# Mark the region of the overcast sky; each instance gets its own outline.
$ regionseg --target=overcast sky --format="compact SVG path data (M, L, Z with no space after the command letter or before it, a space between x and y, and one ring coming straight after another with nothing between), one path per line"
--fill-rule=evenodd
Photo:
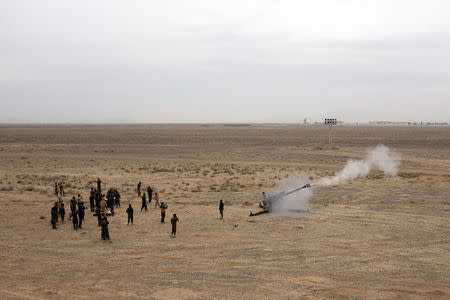
M306 117L311 121L320 121L329 116L340 120L364 122L373 120L411 121L450 121L450 1L408 0L264 1L214 1L210 0L198 1L79 1L36 1L0 0L0 122L300 122Z

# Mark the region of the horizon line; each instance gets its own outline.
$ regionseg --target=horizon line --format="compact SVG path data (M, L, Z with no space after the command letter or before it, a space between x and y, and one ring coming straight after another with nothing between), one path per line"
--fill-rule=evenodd
M324 125L324 122L315 121L306 123L300 122L0 122L0 126L11 125L236 125L246 126L251 125ZM338 125L372 125L374 126L391 125L450 125L450 123L446 121L436 121L432 122L428 121L378 121L356 122L338 121Z

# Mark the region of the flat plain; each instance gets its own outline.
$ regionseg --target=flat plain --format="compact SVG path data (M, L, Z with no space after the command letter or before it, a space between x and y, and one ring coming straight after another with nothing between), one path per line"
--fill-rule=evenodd
M103 297L127 299L450 299L450 126L336 126L332 131L334 146L328 147L328 128L317 125L240 124L143 125L0 125L0 299L86 299ZM287 217L267 214L249 218L250 211L257 211L262 191L270 192L275 185L291 174L304 174L313 182L324 176L331 176L344 167L348 159L362 159L368 149L382 143L402 155L398 177L386 178L378 172L371 172L369 176L336 186L313 188L309 214ZM103 190L115 187L121 192L121 207L116 209L116 215L109 218L111 242L101 240L96 218L87 212L84 229L74 231L69 220L52 231L50 223L50 209L55 200L54 181L65 181L65 203L79 193L87 200L98 176L103 182ZM136 192L136 185L139 181L154 188L168 205L168 217L175 213L180 217L177 238L170 238L170 224L159 222L159 210L150 205L148 212L140 211L141 201ZM135 209L134 225L128 225L125 210L129 202ZM220 198L225 201L225 219L219 219L218 204Z

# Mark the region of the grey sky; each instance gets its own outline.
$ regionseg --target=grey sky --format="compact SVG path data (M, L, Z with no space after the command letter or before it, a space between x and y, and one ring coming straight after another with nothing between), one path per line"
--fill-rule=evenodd
M0 122L300 122L305 117L312 121L332 117L347 121L391 120L450 121L450 1L354 0L318 1L175 1L35 1L1 0L0 8Z

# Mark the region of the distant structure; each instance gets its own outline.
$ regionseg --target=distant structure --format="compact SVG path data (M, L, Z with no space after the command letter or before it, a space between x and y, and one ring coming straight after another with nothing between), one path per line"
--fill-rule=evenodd
M307 118L304 118L304 120L303 124L305 125L309 124L307 122Z
M337 119L332 119L326 118L324 122L325 125L330 125L328 126L336 125L337 123Z
M324 124L329 127L329 144L332 145L332 127L336 125L337 125L337 119L333 118L327 118L324 120Z

